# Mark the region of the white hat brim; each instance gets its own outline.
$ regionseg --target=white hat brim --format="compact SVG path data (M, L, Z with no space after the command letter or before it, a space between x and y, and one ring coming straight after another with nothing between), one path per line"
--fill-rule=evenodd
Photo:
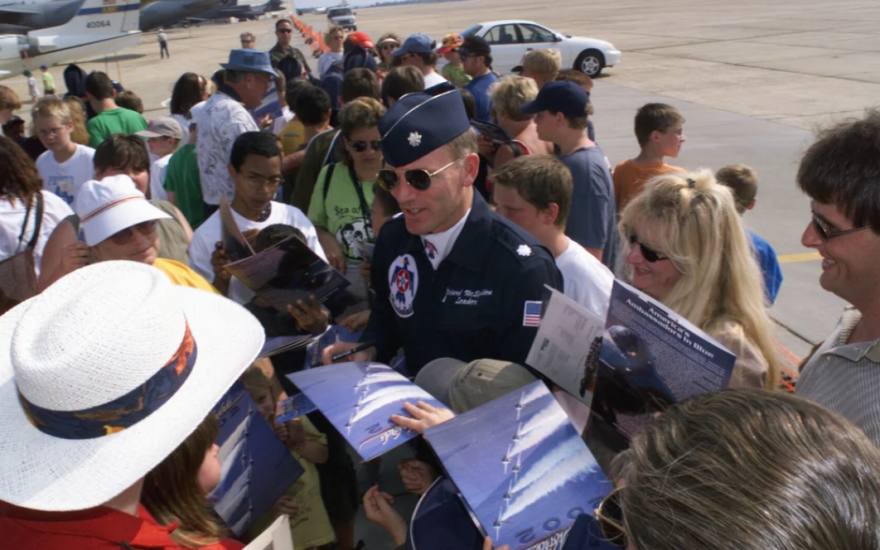
M145 199L135 199L125 201L113 206L91 218L81 223L85 236L86 243L90 246L95 246L120 231L146 221L172 218L168 214L158 209Z
M172 289L184 312L197 347L197 359L190 376L176 394L154 413L124 431L92 439L72 440L50 436L35 428L25 416L18 397L9 347L16 325L29 306L28 300L0 317L0 339L7 347L6 353L0 354L0 473L0 500L22 507L47 511L71 511L91 508L105 503L134 484L169 455L197 428L228 389L257 356L264 342L264 330L249 312L229 299L194 288L176 286Z

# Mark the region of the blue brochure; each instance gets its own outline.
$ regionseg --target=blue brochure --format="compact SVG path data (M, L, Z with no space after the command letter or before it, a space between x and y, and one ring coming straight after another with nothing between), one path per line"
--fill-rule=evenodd
M514 550L536 549L561 550L569 530L580 515L591 513L612 487L596 460L543 382L538 381L465 413L449 421L426 430L425 437L486 534L491 537L496 547L507 544Z
M217 513L236 535L241 535L259 518L268 511L287 490L304 472L300 464L276 435L273 428L264 420L242 384L237 381L215 407L214 412L220 425L220 435L215 443L220 446L221 480L209 497L215 503L214 508Z
M436 407L444 407L437 400L388 366L377 363L350 362L319 367L290 374L286 377L297 386L317 407L365 461L376 457L396 447L417 436L416 432L398 426L390 421L392 414L408 415L403 408L403 403L423 401Z
M619 281L615 281L601 345L592 351L586 363L580 386L581 395L592 391L592 418L588 429L616 453L628 446L628 440L636 435L660 412L670 405L688 397L725 388L729 385L736 357L729 351L691 323L654 299Z

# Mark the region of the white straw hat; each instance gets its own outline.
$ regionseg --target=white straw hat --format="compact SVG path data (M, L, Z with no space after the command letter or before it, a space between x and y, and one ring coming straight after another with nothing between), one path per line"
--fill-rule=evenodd
M61 279L43 293L18 305L0 318L0 341L7 349L0 359L0 500L27 508L49 511L69 511L89 508L105 503L135 483L172 452L195 430L238 376L251 364L264 343L264 329L250 313L230 300L201 290L172 285L165 274L153 267L134 262L109 261L82 268Z
M131 178L125 175L115 175L99 181L93 180L83 183L77 192L74 206L84 232L86 243L90 246L96 245L120 231L146 221L162 219L171 219L169 215L154 207L136 187Z

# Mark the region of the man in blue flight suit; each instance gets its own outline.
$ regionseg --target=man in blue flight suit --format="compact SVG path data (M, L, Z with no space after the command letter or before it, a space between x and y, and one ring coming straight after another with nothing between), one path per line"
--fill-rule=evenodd
M456 90L432 97L423 93L408 94L399 100L380 121L381 144L387 168L379 172L378 182L396 198L403 213L385 224L376 246L371 270L372 286L376 294L368 327L360 341L376 343L375 347L348 357L344 361L390 361L400 347L404 349L408 371L413 375L433 359L449 357L466 362L487 357L523 364L536 333L544 284L559 289L563 283L550 252L529 234L493 212L472 186L479 167L476 137L469 124L460 93ZM326 365L332 356L354 348L355 344L338 343L328 347L322 356Z

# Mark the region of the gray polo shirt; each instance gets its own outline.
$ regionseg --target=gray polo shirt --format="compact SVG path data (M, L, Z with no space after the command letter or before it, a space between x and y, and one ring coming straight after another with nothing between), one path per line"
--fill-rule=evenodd
M797 394L842 415L862 429L875 445L880 446L880 340L847 344L848 339L861 318L861 314L853 308L848 308L841 318L836 329L816 351L803 368L795 390Z

